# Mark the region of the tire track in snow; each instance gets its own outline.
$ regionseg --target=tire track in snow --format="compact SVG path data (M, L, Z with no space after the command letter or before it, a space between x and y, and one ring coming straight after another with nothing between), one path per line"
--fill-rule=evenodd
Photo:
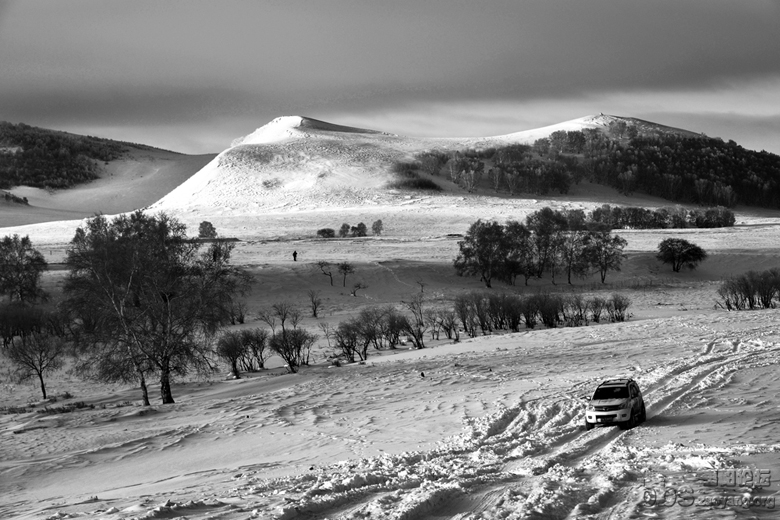
M578 472L586 459L597 457L601 451L612 445L631 433L617 429L598 428L581 435L562 435L549 443L544 453L512 461L504 465L503 470L518 475L517 485L525 490L528 495L527 504L511 504L512 511L501 511L500 504L480 504L480 510L491 509L496 510L495 518L500 518L509 513L517 513L518 506L525 511L521 518L563 518L569 515L596 514L612 504L621 504L616 495L625 495L618 489L604 488L603 484L593 481L604 478L598 473L587 479L581 479L580 487L565 487L556 500L551 499L549 481L545 478L548 472L560 473L568 467ZM722 353L677 359L665 365L668 370L658 367L663 375L646 387L645 395L649 420L666 410L685 397L717 384L736 370L750 366L750 361L772 352L780 352L777 346L765 347L758 341L754 345L737 340L725 341L719 338L723 343L728 342L732 348ZM534 491L541 489L548 492L544 497L545 504L529 503L534 497ZM470 518L476 511L460 511L450 518ZM707 345L708 354L714 350L716 340ZM494 517L481 515L480 519Z
M257 490L284 489L288 498L275 517L279 519L310 518L447 519L552 518L603 517L633 507L626 502L632 489L630 474L613 466L633 467L631 450L624 442L632 438L633 432L604 427L583 433L584 402L576 397L593 388L595 380L574 383L570 388L501 409L486 416L470 419L462 434L442 441L439 447L425 452L413 452L347 461L319 469L316 474L292 477L260 485L250 482ZM682 400L706 389L722 385L735 371L776 358L780 348L744 338L730 340L719 333L720 338L707 347L708 355L699 352L656 365L635 376L645 392L649 422ZM731 348L715 348L722 344Z

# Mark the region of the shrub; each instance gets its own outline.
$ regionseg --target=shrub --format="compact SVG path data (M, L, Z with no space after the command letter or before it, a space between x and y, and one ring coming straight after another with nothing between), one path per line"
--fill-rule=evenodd
M333 238L337 235L336 234L335 230L331 228L324 228L317 230L317 236L321 238Z
M413 171L419 169L419 164L415 161L397 161L392 164L391 169L393 173L404 176L408 175L417 176Z
M542 323L549 328L555 328L561 320L561 316L563 312L563 300L559 295L549 294L541 294L537 296L538 306L538 310Z
M780 269L775 268L759 273L751 271L740 276L732 278L723 282L717 292L727 310L737 310L763 308L772 308L776 306L775 299L780 298Z
M241 331L241 340L244 347L244 352L242 356L239 360L241 367L246 371L250 371L262 370L265 368L264 364L268 357L267 350L269 334L267 330L258 328L252 329L245 329Z
M227 331L219 339L217 343L216 354L222 359L229 363L231 368L231 372L236 379L240 379L240 374L238 366L239 360L246 354L246 347L242 340L241 333L237 331Z
M296 373L301 365L308 365L311 348L316 340L317 336L305 330L297 329L283 330L270 336L269 344L270 348L286 362L289 373Z
M588 303L590 314L590 319L595 323L599 323L603 314L607 307L607 302L604 298L598 297L593 297Z
M607 303L607 311L612 322L625 322L628 316L626 312L632 301L626 296L615 293L610 298Z
M442 191L442 188L434 182L428 179L417 178L415 179L406 179L393 181L388 184L388 188L402 190L419 190L438 191Z

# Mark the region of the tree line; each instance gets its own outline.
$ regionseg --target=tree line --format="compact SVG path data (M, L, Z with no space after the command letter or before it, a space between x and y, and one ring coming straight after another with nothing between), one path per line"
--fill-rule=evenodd
M353 226L348 223L343 223L337 232L334 228L322 228L316 231L317 238L334 238L338 235L340 238L353 237L364 237L368 235L368 229L365 223L359 222L358 224ZM373 234L377 236L381 234L384 228L382 220L378 219L372 223L371 230Z
M25 205L29 205L28 199L25 197L19 197L9 192L5 191L0 191L4 200L8 202Z
M121 157L128 149L125 145L115 141L87 136L80 136L33 127L22 123L16 124L0 121L0 149L5 148L5 151L0 151L0 188L9 188L20 185L24 185L42 188L66 188L81 183L96 179L99 171L98 162L107 162Z
M329 345L336 348L339 356L346 361L367 360L370 350L383 350L394 349L408 340L417 348L425 348L425 339L438 340L444 337L458 342L462 331L470 337L491 334L498 331L518 332L522 326L530 330L541 324L549 328L564 326L583 326L604 321L619 322L627 320L630 316L627 310L632 302L626 296L615 293L608 297L541 293L531 295L473 292L458 294L450 307L433 304L425 300L423 293L417 293L402 304L407 312L402 312L393 305L364 308L357 316L341 322L334 328L325 324L322 328Z
M531 278L541 278L548 273L554 285L558 276L563 276L570 285L573 277L583 277L598 271L603 284L609 271L619 270L624 256L622 252L626 244L625 239L606 230L588 229L584 220L569 217L581 217L583 213L558 211L547 207L529 215L523 223L510 220L505 225L479 220L471 225L463 240L458 243L459 252L453 263L458 275L478 276L490 288L494 278L514 286L518 278L522 278L526 286Z
M739 203L775 208L780 206L780 156L764 151L747 150L734 142L704 137L685 137L670 131L639 129L637 125L614 121L607 130L557 131L528 145L519 144L481 149L457 150L430 150L415 155L413 160L399 161L393 166L394 171L422 172L435 176L444 174L466 191L485 189L511 194L547 195L552 192L567 193L572 185L585 180L612 187L625 194L642 193L677 202L709 206L732 207Z

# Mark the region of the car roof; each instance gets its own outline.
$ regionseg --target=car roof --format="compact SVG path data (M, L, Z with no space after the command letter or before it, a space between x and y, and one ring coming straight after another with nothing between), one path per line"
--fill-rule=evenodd
M602 383L598 385L599 387L616 386L616 387L621 386L626 386L635 381L630 378L623 378L621 379L616 379L603 381Z

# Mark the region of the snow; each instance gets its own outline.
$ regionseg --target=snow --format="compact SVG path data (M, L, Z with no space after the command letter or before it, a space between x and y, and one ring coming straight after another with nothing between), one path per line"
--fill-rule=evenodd
M704 247L712 256L695 271L677 274L655 262L653 252L664 233L626 230L629 254L620 273L610 273L606 290L594 279L576 282L589 291L619 291L632 298L631 320L576 328L542 329L452 341L433 341L423 350L371 351L367 363L334 367L325 362L331 350L322 339L315 350L315 364L289 376L274 359L266 371L234 379L225 373L179 380L174 387L175 404L141 408L133 385L102 385L84 381L64 370L48 383L52 396L68 391L74 396L21 414L0 414L0 518L91 518L111 520L135 518L241 519L254 518L502 519L507 518L776 518L767 501L775 497L780 476L780 371L780 314L776 309L729 313L713 306L719 281L733 274L778 266L779 212L739 207L735 229L674 231ZM475 218L518 219L544 206L591 208L607 202L659 207L665 201L624 197L601 187L581 184L565 197L518 199L451 192L424 196L392 193L382 189L381 161L423 146L396 136L333 129L304 118L280 118L223 153L153 206L174 213L193 230L202 219L211 221L222 236L239 237L233 261L247 267L259 282L250 296L248 327L262 326L256 311L274 302L289 301L305 309L307 289L318 288L325 300L320 319L306 318L301 325L317 333L320 321L334 325L367 306L397 303L424 286L427 298L446 301L459 291L482 288L477 279L455 277L451 265L458 238ZM584 399L601 379L635 377L646 399L649 420L628 432L612 428L583 429ZM51 262L59 262L79 220L0 229L29 235ZM347 257L358 266L355 279L370 285L356 298L314 269L317 260L342 261ZM382 218L386 231L380 238L320 240L312 237L316 229ZM763 488L717 482L718 472L768 470L775 480ZM38 388L2 380L1 404L20 407L39 399ZM698 502L690 506L648 503L647 491L679 490L689 486ZM71 413L41 414L34 410L81 400L94 405ZM713 507L714 500L737 495L751 499L750 506ZM387 142L366 158L343 143L366 145ZM247 161L241 150L276 155L261 163ZM62 282L64 271L51 271L44 282L53 287ZM281 185L269 188L262 183L277 178ZM550 287L537 281L531 291ZM295 248L299 262L288 258Z
M467 518L559 518L620 513L622 517L667 513L669 509L648 507L641 499L644 482L708 476L735 466L778 471L780 413L777 409L780 316L771 310L733 313L712 310L679 316L567 329L540 330L483 338L370 359L368 363L333 369L314 365L299 375L263 375L237 380L193 382L176 386L178 404L144 409L120 402L137 397L135 388L117 388L103 397L115 406L55 416L7 415L3 417L2 518L63 518L84 515L112 518L169 518L172 512L191 518L294 518L302 515L323 518ZM648 422L628 432L608 427L583 432L583 399L600 379L631 373L639 383L648 404ZM712 494L713 488L701 485L696 491ZM702 508L698 517L710 518Z

